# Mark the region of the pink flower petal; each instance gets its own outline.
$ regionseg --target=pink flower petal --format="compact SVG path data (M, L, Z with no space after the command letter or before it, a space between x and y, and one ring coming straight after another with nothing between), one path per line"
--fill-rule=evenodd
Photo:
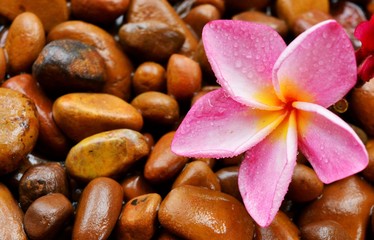
M252 146L256 144L272 131L282 120L285 116L285 111L267 111L250 108L235 101L225 94L224 89L220 89L211 92L205 95L196 102L192 107L177 130L172 145L172 151L177 154L192 157L213 157L217 158L234 156L242 153Z
M342 27L335 20L328 20L316 25L299 35L286 49L281 55L275 64L273 74L273 83L279 98L285 101L295 100L315 103L327 107L333 104L340 99L355 85L357 74L355 55L352 45L349 38Z
M356 38L360 40L362 44L362 48L366 54L374 53L374 14L369 21L365 21L360 23L356 28L354 34Z
M278 211L288 189L296 162L297 146L297 139L295 113L292 113L289 118L282 122L279 127L261 142L252 148L246 153L245 158L240 167L238 181L240 190L246 209L252 217L260 226L265 227L271 223Z
M368 163L368 155L366 150L361 141L349 125L333 113L322 107L315 104L300 102L294 102L292 106L298 109L297 114L298 126L299 148L307 158L313 167L320 179L325 183L330 183L354 174L364 169Z
M282 38L271 28L267 26L243 21L223 20L217 20L209 23L204 27L202 37L206 53L210 63L219 83L233 99L243 104L262 109L279 109L282 104L276 96L272 84L272 76L271 74L274 63L286 46Z

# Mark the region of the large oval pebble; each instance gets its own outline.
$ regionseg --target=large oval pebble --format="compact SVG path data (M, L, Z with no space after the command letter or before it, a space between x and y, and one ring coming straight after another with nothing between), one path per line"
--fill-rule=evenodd
M216 191L188 185L185 185L174 189L167 195L161 204L158 217L160 222L163 227L184 239L198 240L223 239L253 239L254 225L252 218L250 217L242 204L232 196Z
M13 90L4 88L0 88L0 157L0 175L11 172L17 169L22 159L32 150L36 143L38 136L39 128L39 124L34 103L24 95Z
M139 131L143 125L143 119L141 114L131 105L125 101L113 95L101 93L72 93L64 95L57 99L53 105L53 117L57 124L67 136L75 141L79 141L94 134L114 129L127 128Z
M69 174L74 178L84 181L89 181L97 177L115 177L123 173L139 159L145 156L149 153L149 147L145 138L143 135L135 131L127 129L118 129L93 135L81 141L71 149L66 159L66 167Z

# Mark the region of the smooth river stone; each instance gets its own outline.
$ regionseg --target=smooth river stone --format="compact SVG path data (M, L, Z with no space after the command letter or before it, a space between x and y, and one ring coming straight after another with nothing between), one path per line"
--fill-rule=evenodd
M374 190L371 185L370 185L359 177L355 175L325 186L322 197L316 200L303 211L299 220L299 226L302 227L312 223L327 220L335 221L341 225L353 239L360 240L365 239L367 228L369 224L371 209L374 203Z
M107 239L112 231L116 223L121 211L123 198L123 193L121 185L119 183L112 179L104 177L100 177L91 181L85 188L82 193L76 212L75 222L74 222L72 239L76 240L99 239Z
M131 167L135 162L149 153L150 149L144 136L138 132L128 129L118 129L115 130L99 133L82 140L71 149L66 159L66 167L69 174L74 178L84 181L89 181L97 177L117 177Z
M99 93L70 93L62 96L55 101L53 105L53 117L57 124L67 136L77 142L85 138L101 132L117 129L126 128L138 131L143 127L143 119L141 114L131 105L118 97L109 94Z
M239 239L244 240L247 239L253 239L254 228L254 224L252 219L247 212L245 208L238 200L231 196L220 192L194 186L185 185L171 190L161 204L158 216L160 224L169 231L184 239L188 239L192 240L196 239L200 240Z

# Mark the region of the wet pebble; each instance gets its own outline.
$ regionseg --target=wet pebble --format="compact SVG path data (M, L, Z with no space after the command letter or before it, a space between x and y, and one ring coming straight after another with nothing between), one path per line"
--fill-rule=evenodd
M30 206L26 212L24 218L24 224L25 230L29 238L32 240L55 239L62 229L69 221L73 214L73 209L72 205L67 197L60 193L52 193L41 197L35 200Z
M172 188L175 188L184 185L189 185L207 188L208 189L219 191L221 190L219 179L205 162L199 161L195 161L188 163L173 183Z
M8 66L7 70L13 74L28 71L39 54L42 50L45 44L45 32L42 23L38 17L34 14L30 12L26 12L17 16L12 23L9 30L5 44L5 50L7 54L8 60Z
M114 228L121 211L123 196L122 186L117 182L110 178L102 177L98 177L90 182L84 189L77 208L73 230L72 239L78 240L95 239L107 239Z
M370 212L374 202L374 191L373 187L359 177L357 176L351 176L328 185L324 189L322 197L316 200L304 209L300 217L299 224L302 229L305 225L324 220L331 220L335 221L341 225L353 239L361 240L365 239L366 233L370 218Z
M152 238L156 231L157 227L157 216L159 208L161 201L161 196L155 192L150 194L142 195L129 200L123 208L119 219L116 226L116 235L117 239L130 240L148 240Z
M167 133L160 138L155 145L152 151L145 164L144 171L144 177L152 183L161 183L176 177L183 168L187 162L189 158L174 154L171 150L171 143L176 132L172 131Z
M119 31L119 35L120 41L126 50L131 53L137 58L144 60L160 62L167 60L172 54L179 51L185 41L185 37L182 32L168 24L154 20L152 21L148 21L131 23L127 23L122 26Z
M213 5L209 4L202 4L195 7L194 6L191 10L183 19L194 31L201 39L202 30L206 23L210 22L211 21L216 20L221 18L221 14L219 10Z
M82 140L71 149L66 159L66 167L69 175L78 180L87 182L98 177L118 177L131 167L135 162L149 153L149 147L143 135L138 132L128 129L117 129L96 134Z
M327 239L332 240L352 240L353 238L347 233L346 229L344 229L342 225L341 225L335 221L329 220L323 220L321 221L313 222L302 227L300 231L301 231L301 238L305 240Z
M6 174L15 170L19 167L21 161L27 154L31 152L35 145L38 137L39 129L39 122L38 120L35 106L31 99L27 98L25 95L13 90L4 88L0 88L0 143L1 147L0 152L0 175Z
M254 227L253 221L246 211L243 205L232 196L216 191L194 186L184 185L170 191L161 204L159 211L158 218L162 226L173 233L185 239L197 239L201 240L208 239L253 239Z
M127 201L136 197L147 194L156 192L147 180L140 174L136 174L138 175L130 176L125 178L121 181L121 185L123 189L124 193L124 200Z
M237 166L231 166L233 167L228 167L222 168L215 173L217 176L219 180L221 187L221 191L230 195L234 197L240 201L242 200L241 194L240 194L238 186L238 173L239 167Z
M156 124L170 125L176 123L179 118L179 107L178 103L175 99L168 95L160 92L152 91L148 91L138 95L132 100L131 105L140 112L145 121Z
M103 93L72 93L61 96L54 102L52 110L54 119L63 132L71 139L77 142L85 138L101 132L122 128L126 128L138 131L143 127L143 119L141 114L131 105L122 99L112 95Z
M51 193L60 193L68 197L69 193L68 178L65 169L58 163L52 162L48 162L33 166L32 166L24 173L20 181L19 186L19 201L22 208L24 210L28 209L32 202L38 198Z
M67 93L74 92L99 92L101 91L106 80L106 74L105 63L94 47L76 40L66 39L53 41L46 45L34 63L32 71L33 75L48 94L53 94L53 96L60 96Z

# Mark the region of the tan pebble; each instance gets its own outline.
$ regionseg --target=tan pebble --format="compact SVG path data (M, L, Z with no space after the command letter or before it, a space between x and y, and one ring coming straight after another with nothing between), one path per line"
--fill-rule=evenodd
M167 65L167 93L173 96L178 100L187 100L192 98L195 93L201 89L202 79L202 73L199 64L193 60L185 56L178 54L173 54L170 58Z
M34 14L29 12L25 12L17 16L12 23L9 30L5 44L5 50L7 54L8 60L8 72L15 73L24 72L29 71L33 63L39 54L42 50L45 44L45 34L43 26L41 22L38 17Z
M132 129L139 132L143 125L143 119L141 114L131 105L125 101L113 95L101 93L70 93L62 96L55 101L53 105L53 117L57 124L67 136L77 142L94 134L110 130L125 128Z
M23 226L23 213L16 201L13 197L11 192L9 190L4 184L0 182L0 210L1 214L0 221L0 235L2 239L9 239L26 240L28 239L24 231Z
M8 19L13 20L20 14L24 12L31 12L38 16L44 26L44 28L47 32L52 29L55 25L68 20L69 14L66 0L40 0L36 1L20 0L5 0L0 2L0 15L7 17Z
M317 198L322 194L324 185L322 181L318 177L314 170L302 164L296 164L293 174L291 182L289 186L287 194L287 198L293 201L298 202L305 202L313 200Z
M195 33L201 38L202 30L206 23L210 22L211 21L216 20L221 18L221 15L219 11L214 5L208 4L203 4L192 8L190 12L182 19L190 26L191 26Z
M366 149L368 153L369 158L369 162L367 166L362 172L364 178L370 182L374 182L374 139L369 139L365 145Z
M226 167L222 168L215 173L219 180L221 187L221 191L230 195L234 197L240 201L242 200L242 198L239 191L238 184L238 173L239 167L237 166L232 166L230 167Z
M112 179L104 177L100 177L91 181L84 189L77 208L73 230L72 239L78 240L95 239L107 239L111 233L116 223L121 211L123 196L122 188L120 184Z
M116 235L117 239L130 240L148 240L152 238L156 231L157 227L157 215L158 211L161 201L161 196L155 192L150 194L142 195L132 199L123 207L121 214L116 226Z
M192 32L187 26L167 0L155 0L151 1L147 0L131 0L129 8L127 12L127 22L131 23L147 21L154 20L162 22L166 24L170 24L184 35L186 39L181 49L180 53L189 56L193 55L198 43L196 38Z
M77 18L85 21L90 22L101 24L109 24L114 22L117 18L125 13L129 5L130 0L93 0L95 1L89 0L71 0L71 10L73 15Z
M326 20L332 19L332 16L322 11L318 10L311 10L301 14L297 17L296 16L295 22L292 28L293 33L297 36L303 32L316 24Z
M24 224L25 230L30 239L34 240L51 239L55 238L70 219L73 215L74 210L68 198L66 198L63 194L59 193L51 193L51 194L43 196L35 200L30 206L26 212L24 218Z
M45 46L32 66L32 71L33 75L47 94L55 98L64 94L74 92L101 92L107 78L105 62L95 48L80 41L69 39L63 39L61 40L56 40L49 43Z
M159 92L152 91L148 91L140 94L132 100L131 105L140 112L143 117L145 121L152 123L169 125L173 124L177 122L179 118L179 106L177 101L169 95Z
M7 59L5 55L5 49L1 47L0 48L0 81L2 82L4 80L6 72L7 72Z
M134 73L133 80L132 78L132 83L135 93L138 94L149 91L156 91L163 92L166 87L166 74L165 68L161 65L155 62L144 62L138 66Z
M176 176L183 168L187 162L188 158L174 154L171 150L171 143L176 132L172 131L167 133L160 138L155 145L151 153L146 162L144 169L144 177L152 183L158 183L166 181Z
M24 211L31 205L33 201L42 196L52 193L60 193L68 197L69 193L68 178L65 170L59 163L51 162L47 162L39 165L31 166L23 175L20 181L19 186L19 201L21 206Z
M121 181L121 185L123 189L124 193L124 201L128 201L133 198L146 194L156 192L153 188L148 182L141 174L137 174L137 175L127 177Z
M301 239L306 240L326 239L333 240L352 240L351 236L347 233L346 229L345 229L338 223L334 221L330 220L321 220L323 221L319 221L313 222L304 226L300 229L301 233Z
M178 53L185 41L185 37L183 33L169 24L160 21L152 20L145 21L132 23L127 23L122 26L119 31L119 36L120 42L126 51L130 53L138 59L145 61L152 61L161 62L165 61L174 53Z
M37 110L37 115L39 122L39 132L38 141L36 147L37 149L48 156L52 156L56 159L65 159L67 153L70 148L70 144L68 139L61 131L57 126L52 116L52 102L45 94L41 89L37 81L29 74L21 74L11 78L4 82L1 86L7 88L15 90L24 94L34 102Z
M103 29L97 26L81 21L67 21L58 25L48 34L47 39L48 42L60 39L71 39L78 40L95 47L98 52L105 61L107 70L107 80L102 91L117 96L126 100L130 99L131 74L134 69L130 60L118 45L113 36Z
M370 136L374 136L374 113L372 110L374 107L374 81L365 82L361 87L353 88L352 93L348 99L350 106L351 111L352 109L352 114L354 114L355 118L360 124L365 132Z
M294 0L279 0L277 1L276 2L276 11L279 17L285 20L290 28L292 28L296 19L299 15L311 10L318 10L323 12L327 14L329 13L329 1L327 0L306 0L302 1Z
M195 186L202 187L213 190L220 191L221 189L220 183L218 178L207 164L201 161L193 161L185 166L185 167L173 183L172 188L175 188L184 185L190 185Z
M302 227L313 222L324 220L331 220L335 221L341 225L353 239L363 240L366 236L367 228L370 218L370 212L374 202L374 188L358 176L354 175L325 186L322 197L317 199L303 210L299 219L299 226Z
M21 161L27 154L31 152L35 145L38 137L39 129L39 122L38 120L35 106L31 99L27 98L25 95L13 90L4 88L0 88L0 146L0 175L2 175L13 171L17 169Z
M118 129L96 134L82 140L71 149L67 157L65 162L67 170L71 177L86 182L98 177L118 177L131 167L135 162L149 153L149 147L144 137L139 133L129 129Z
M235 15L231 18L234 20L239 20L253 22L257 23L264 24L272 28L276 31L282 36L284 37L287 35L288 31L288 27L285 21L281 19L275 17L264 13L259 11L246 11Z
M202 240L207 239L253 239L254 225L252 218L248 214L244 207L238 200L231 196L220 192L194 186L184 185L170 191L161 204L158 216L160 223L163 227L180 237L193 240L196 239Z
M300 234L299 230L295 224L290 220L286 214L280 211L279 211L272 222L269 226L265 228L258 225L256 225L255 233L256 237L255 239L258 240L283 239L292 240L296 240L300 239Z

